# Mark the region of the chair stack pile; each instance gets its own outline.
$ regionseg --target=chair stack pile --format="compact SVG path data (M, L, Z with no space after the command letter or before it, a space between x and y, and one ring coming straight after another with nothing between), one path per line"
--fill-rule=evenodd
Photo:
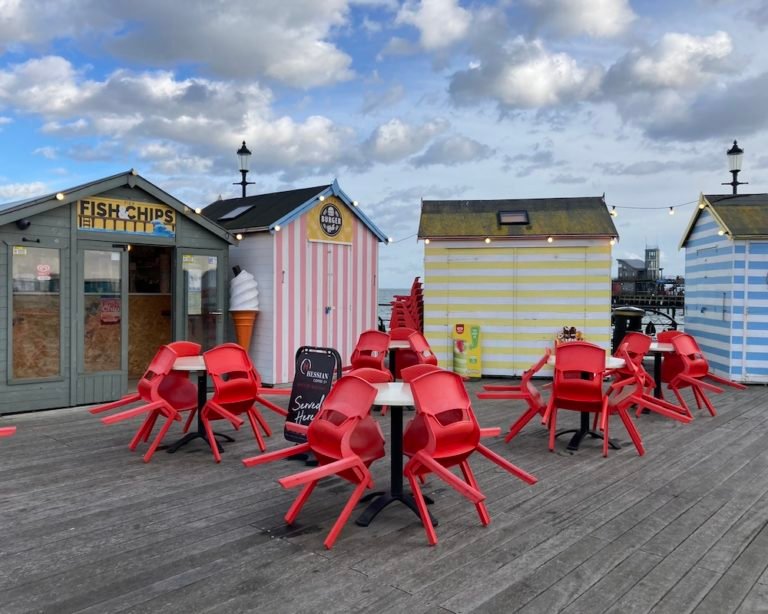
M419 331L423 331L423 285L419 277L416 277L412 285L408 295L395 295L394 300L391 304L392 307L390 321L390 329L401 327L411 328Z

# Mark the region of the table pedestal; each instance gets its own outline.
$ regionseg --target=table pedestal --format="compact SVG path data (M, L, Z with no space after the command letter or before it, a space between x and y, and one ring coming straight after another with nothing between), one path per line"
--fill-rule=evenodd
M590 412L580 412L580 429L567 429L556 432L555 437L569 433L574 433L574 434L567 446L567 450L574 451L578 450L581 442L584 437L588 435L593 438L600 439L604 439L604 435L590 429ZM614 440L609 439L608 442L612 449L619 449L622 447Z

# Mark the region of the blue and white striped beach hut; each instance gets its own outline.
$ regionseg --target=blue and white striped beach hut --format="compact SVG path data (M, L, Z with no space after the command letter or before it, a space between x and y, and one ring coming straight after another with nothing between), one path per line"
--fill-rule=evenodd
M707 357L712 370L735 381L754 383L768 383L768 194L720 195L702 195L697 208L681 240L680 247L686 250L685 264L686 296L685 331L695 337Z

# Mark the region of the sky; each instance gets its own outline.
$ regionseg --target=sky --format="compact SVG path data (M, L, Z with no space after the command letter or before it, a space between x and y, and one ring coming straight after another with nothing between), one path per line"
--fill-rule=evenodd
M619 238L613 258L643 258L644 247L660 247L665 277L684 273L684 252L677 248L700 194L730 193L726 154L734 138L745 151L739 193L768 192L768 55L763 51L768 25L768 2L761 0L184 0L0 0L0 203L64 189L132 168L193 208L240 194L236 151L244 139L252 153L249 194L326 184L334 179L393 242L380 249L379 286L405 288L423 271L423 244L416 239L422 199L536 198L604 195L608 207L616 207Z

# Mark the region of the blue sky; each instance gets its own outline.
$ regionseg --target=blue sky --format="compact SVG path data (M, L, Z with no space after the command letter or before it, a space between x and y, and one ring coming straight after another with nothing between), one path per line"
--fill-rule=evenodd
M768 4L757 0L504 0L469 2L462 0L315 0L203 1L111 0L0 0L0 203L57 190L131 168L194 207L239 194L236 150L244 138L253 152L249 194L321 184L335 179L395 243L381 249L380 286L407 287L422 268L422 245L415 240L421 199L525 198L602 195L620 213L615 220L620 236L613 258L642 258L644 246L660 246L665 273L683 274L683 253L676 249L700 193L723 193L730 178L724 153L735 138L745 150L742 192L765 192L768 163L768 56L760 46L768 28Z

